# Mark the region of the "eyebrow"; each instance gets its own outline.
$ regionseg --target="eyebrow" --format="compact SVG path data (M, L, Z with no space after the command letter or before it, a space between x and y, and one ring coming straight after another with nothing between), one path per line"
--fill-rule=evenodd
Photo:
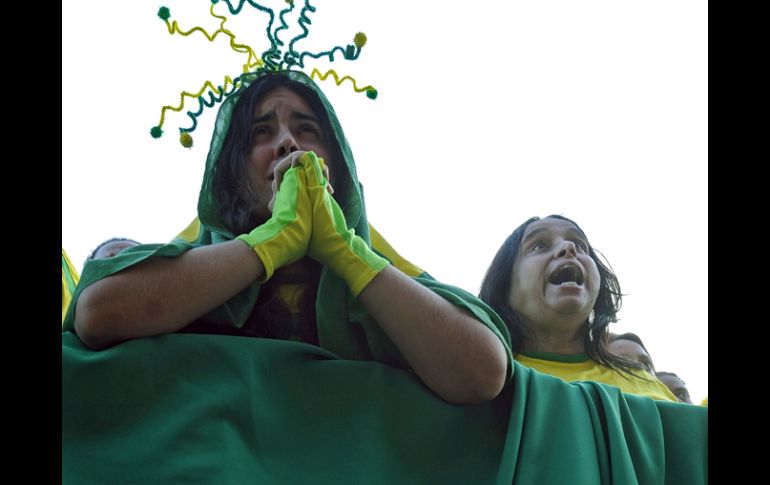
M575 235L581 239L588 244L588 238L579 230L575 228L568 230L568 233Z
M252 122L252 126L261 123L275 118L276 117L275 112L270 112L263 115L256 117Z
M320 124L318 120L315 116L301 112L294 112L290 115L291 119L306 121L311 121L317 123L315 124Z
M586 236L579 230L575 228L571 228L567 230L567 236L578 237L588 244L588 240ZM522 240L522 243L530 239L536 235L547 231L547 229L543 227L533 229L533 230L524 236Z
M546 231L546 229L541 227L542 228L537 228L533 230L527 234L522 238L522 245L526 242L528 241L538 234Z
M320 125L319 121L315 116L301 112L292 112L289 119L293 120L310 121ZM257 117L252 121L252 126L257 124L275 119L276 115L275 111L272 111Z

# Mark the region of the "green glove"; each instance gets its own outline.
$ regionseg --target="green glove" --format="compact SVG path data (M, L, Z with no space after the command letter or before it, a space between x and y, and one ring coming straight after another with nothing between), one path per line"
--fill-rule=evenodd
M328 267L344 280L354 296L358 296L374 277L388 265L389 261L373 252L366 242L351 229L347 228L346 220L342 211L337 203L327 190L327 182L324 172L323 160L317 158L313 152L308 152L303 158L310 157L312 163L304 164L307 191L312 209L312 231L308 253L315 260Z
M262 262L265 270L264 275L257 281L265 282L272 276L275 270L301 259L306 254L310 239L312 218L311 207L306 189L305 169L300 165L289 169L284 173L280 187L275 196L275 201L270 219L247 234L241 235L236 238L248 244L255 252Z

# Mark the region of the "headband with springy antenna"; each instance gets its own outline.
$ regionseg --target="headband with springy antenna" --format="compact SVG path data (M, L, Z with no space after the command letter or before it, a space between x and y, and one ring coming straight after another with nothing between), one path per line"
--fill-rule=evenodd
M214 7L220 0L209 0L211 4L209 10L211 15L220 20L219 29L210 34L204 28L197 26L185 31L180 28L176 20L170 22L170 10L166 7L161 7L157 14L166 24L170 34L177 34L188 36L195 32L200 32L212 43L220 33L229 37L229 47L237 53L248 55L240 75L233 78L226 74L223 84L216 86L208 79L196 93L185 91L181 92L178 106L165 105L162 109L159 123L150 130L152 137L157 138L162 136L167 109L180 112L184 109L186 97L198 100L198 111L186 111L193 124L186 128L179 128L180 134L179 142L186 148L192 147L193 140L190 134L197 126L197 119L206 107L212 107L234 93L243 83L245 79L252 79L262 73L288 70L294 68L304 69L306 56L315 59L326 57L333 63L335 53L339 51L346 60L356 60L367 40L366 35L360 32L354 35L353 44L348 44L345 48L338 46L326 51L314 53L308 51L298 52L294 47L297 42L307 37L309 32L307 26L311 23L307 14L317 10L308 0L304 0L299 14L297 23L302 32L290 40L285 52L281 49L285 45L278 35L282 30L290 29L283 17L295 9L295 0L285 0L288 6L277 13L280 25L274 28L276 15L274 10L250 0L222 0L232 15L237 15L247 3L258 10L269 15L269 20L266 31L271 47L258 57L250 46L236 42L234 34L224 26L228 17L214 12ZM348 79L356 92L365 92L368 98L376 99L378 91L370 85L359 88L354 78L347 76L340 77L332 68L324 73L313 67L310 77L323 81L331 75L337 85Z

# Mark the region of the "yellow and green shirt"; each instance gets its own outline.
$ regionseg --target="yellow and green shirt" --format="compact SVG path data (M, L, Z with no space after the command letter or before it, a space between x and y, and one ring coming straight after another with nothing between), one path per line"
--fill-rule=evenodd
M525 354L515 354L514 359L520 363L539 372L557 377L567 382L578 381L594 381L618 387L624 393L646 396L656 400L678 401L668 388L654 376L648 372L640 371L634 376L619 372L589 359L586 354L564 355L534 352Z

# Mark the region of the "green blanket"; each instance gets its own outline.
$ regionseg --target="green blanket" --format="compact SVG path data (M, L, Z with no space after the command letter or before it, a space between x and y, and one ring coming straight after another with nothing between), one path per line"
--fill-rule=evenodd
M87 350L72 332L64 332L62 352L62 483L157 484L333 483L584 484L707 484L707 408L621 394L617 388L595 383L567 383L514 363L513 380L496 400L480 405L452 405L438 398L411 372L376 362L342 360L327 350L297 342L216 335L176 334L133 340L101 352Z

